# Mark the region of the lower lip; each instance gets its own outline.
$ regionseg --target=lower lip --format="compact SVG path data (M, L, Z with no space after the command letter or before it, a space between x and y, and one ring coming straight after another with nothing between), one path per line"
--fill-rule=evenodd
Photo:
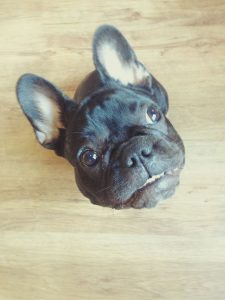
M158 178L156 178L152 183L151 180L148 184L148 181L140 188L133 193L127 200L123 200L121 206L121 200L118 201L118 200L114 202L112 207L115 208L122 208L137 207L132 205L136 203L144 196L145 193L148 198L147 194L151 195L152 193L156 195L159 194L164 195L161 199L165 199L171 196L175 191L176 186L179 184L179 177L181 169L177 168L175 169L167 172L163 175Z
M149 191L149 192L153 189L155 189L155 191L161 193L169 191L171 189L173 190L178 185L179 181L179 176L177 171L176 174L166 174L155 180L154 182L146 184L135 192L134 193L128 200L123 203L126 204L126 205L136 200L136 199L141 197L144 193Z

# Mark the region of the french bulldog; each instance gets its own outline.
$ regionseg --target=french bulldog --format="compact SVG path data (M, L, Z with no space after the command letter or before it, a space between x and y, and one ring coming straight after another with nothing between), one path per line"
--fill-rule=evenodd
M68 97L59 89L47 80L32 74L25 74L19 78L16 89L17 97L23 112L30 122L39 143L45 148L54 150L56 154L67 159L74 168L76 181L78 188L94 204L120 209L133 207L134 208L154 207L158 202L173 195L179 182L180 173L184 165L184 146L180 137L166 116L168 109L168 96L165 89L137 58L133 50L125 38L115 27L108 25L102 25L96 31L93 40L93 60L96 69L85 78L78 87L73 100Z

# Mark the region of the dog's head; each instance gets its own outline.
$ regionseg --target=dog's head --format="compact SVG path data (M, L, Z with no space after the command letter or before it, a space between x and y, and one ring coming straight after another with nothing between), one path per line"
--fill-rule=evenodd
M74 166L77 185L83 194L95 204L117 208L130 207L140 208L145 207L153 207L159 200L167 198L173 194L179 181L179 175L184 163L184 147L181 139L167 118L168 104L167 93L160 83L149 73L143 64L138 61L136 56L129 44L119 31L113 27L105 25L100 27L95 34L93 45L93 57L100 83L99 87L79 103L70 99L51 83L40 77L30 74L23 75L19 80L17 86L17 94L21 107L33 127L37 138L41 145L49 149L53 149L59 155L63 156Z

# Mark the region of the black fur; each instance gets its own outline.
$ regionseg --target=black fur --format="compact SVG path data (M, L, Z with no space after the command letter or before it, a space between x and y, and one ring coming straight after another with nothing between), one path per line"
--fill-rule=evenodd
M37 76L28 74L21 77L17 85L17 96L24 112L36 132L42 132L39 141L44 146L54 150L58 155L62 155L74 166L77 185L83 194L95 204L117 208L132 207L138 208L147 207L153 207L159 200L167 198L173 194L179 181L179 174L184 164L184 147L181 139L166 117L168 109L168 98L166 90L161 85L145 68L138 60L134 52L120 32L112 26L104 25L97 30L93 42L93 57L96 70L89 74L78 88L74 97L76 101L71 100L53 85L47 81ZM125 69L131 67L137 72L136 66L143 71L143 78L124 84L120 79L119 74L116 79L111 74L110 70L99 55L99 47L109 44L118 56L118 60ZM56 128L51 128L51 122L46 122L46 118L50 115L38 108L40 93L47 99L53 108L57 111L55 124L61 124ZM85 149L93 149L97 154L98 158L96 164L91 167L85 166L81 158ZM156 122L150 122L149 108L155 109L161 118ZM164 172L165 176L151 184L143 186L148 179ZM54 139L50 139L51 135Z

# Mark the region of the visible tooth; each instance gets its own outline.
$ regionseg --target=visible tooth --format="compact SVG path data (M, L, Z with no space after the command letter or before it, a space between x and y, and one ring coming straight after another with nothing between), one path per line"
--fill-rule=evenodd
M166 173L169 175L172 175L173 173L174 172L170 170Z
M175 173L180 170L178 169L180 168L175 168L175 169L167 171L166 174L171 175L177 174Z
M162 177L166 174L167 175L173 175L174 173L175 172L179 170L179 168L175 168L175 169L167 171L168 172L163 172L157 175L155 175L148 179L142 187L147 186L145 185L150 184L152 183L158 179Z
M144 185L143 186L143 187L148 184L151 183L152 183L156 180L162 177L163 175L164 177L164 172L160 173L162 174L155 175L148 179Z

